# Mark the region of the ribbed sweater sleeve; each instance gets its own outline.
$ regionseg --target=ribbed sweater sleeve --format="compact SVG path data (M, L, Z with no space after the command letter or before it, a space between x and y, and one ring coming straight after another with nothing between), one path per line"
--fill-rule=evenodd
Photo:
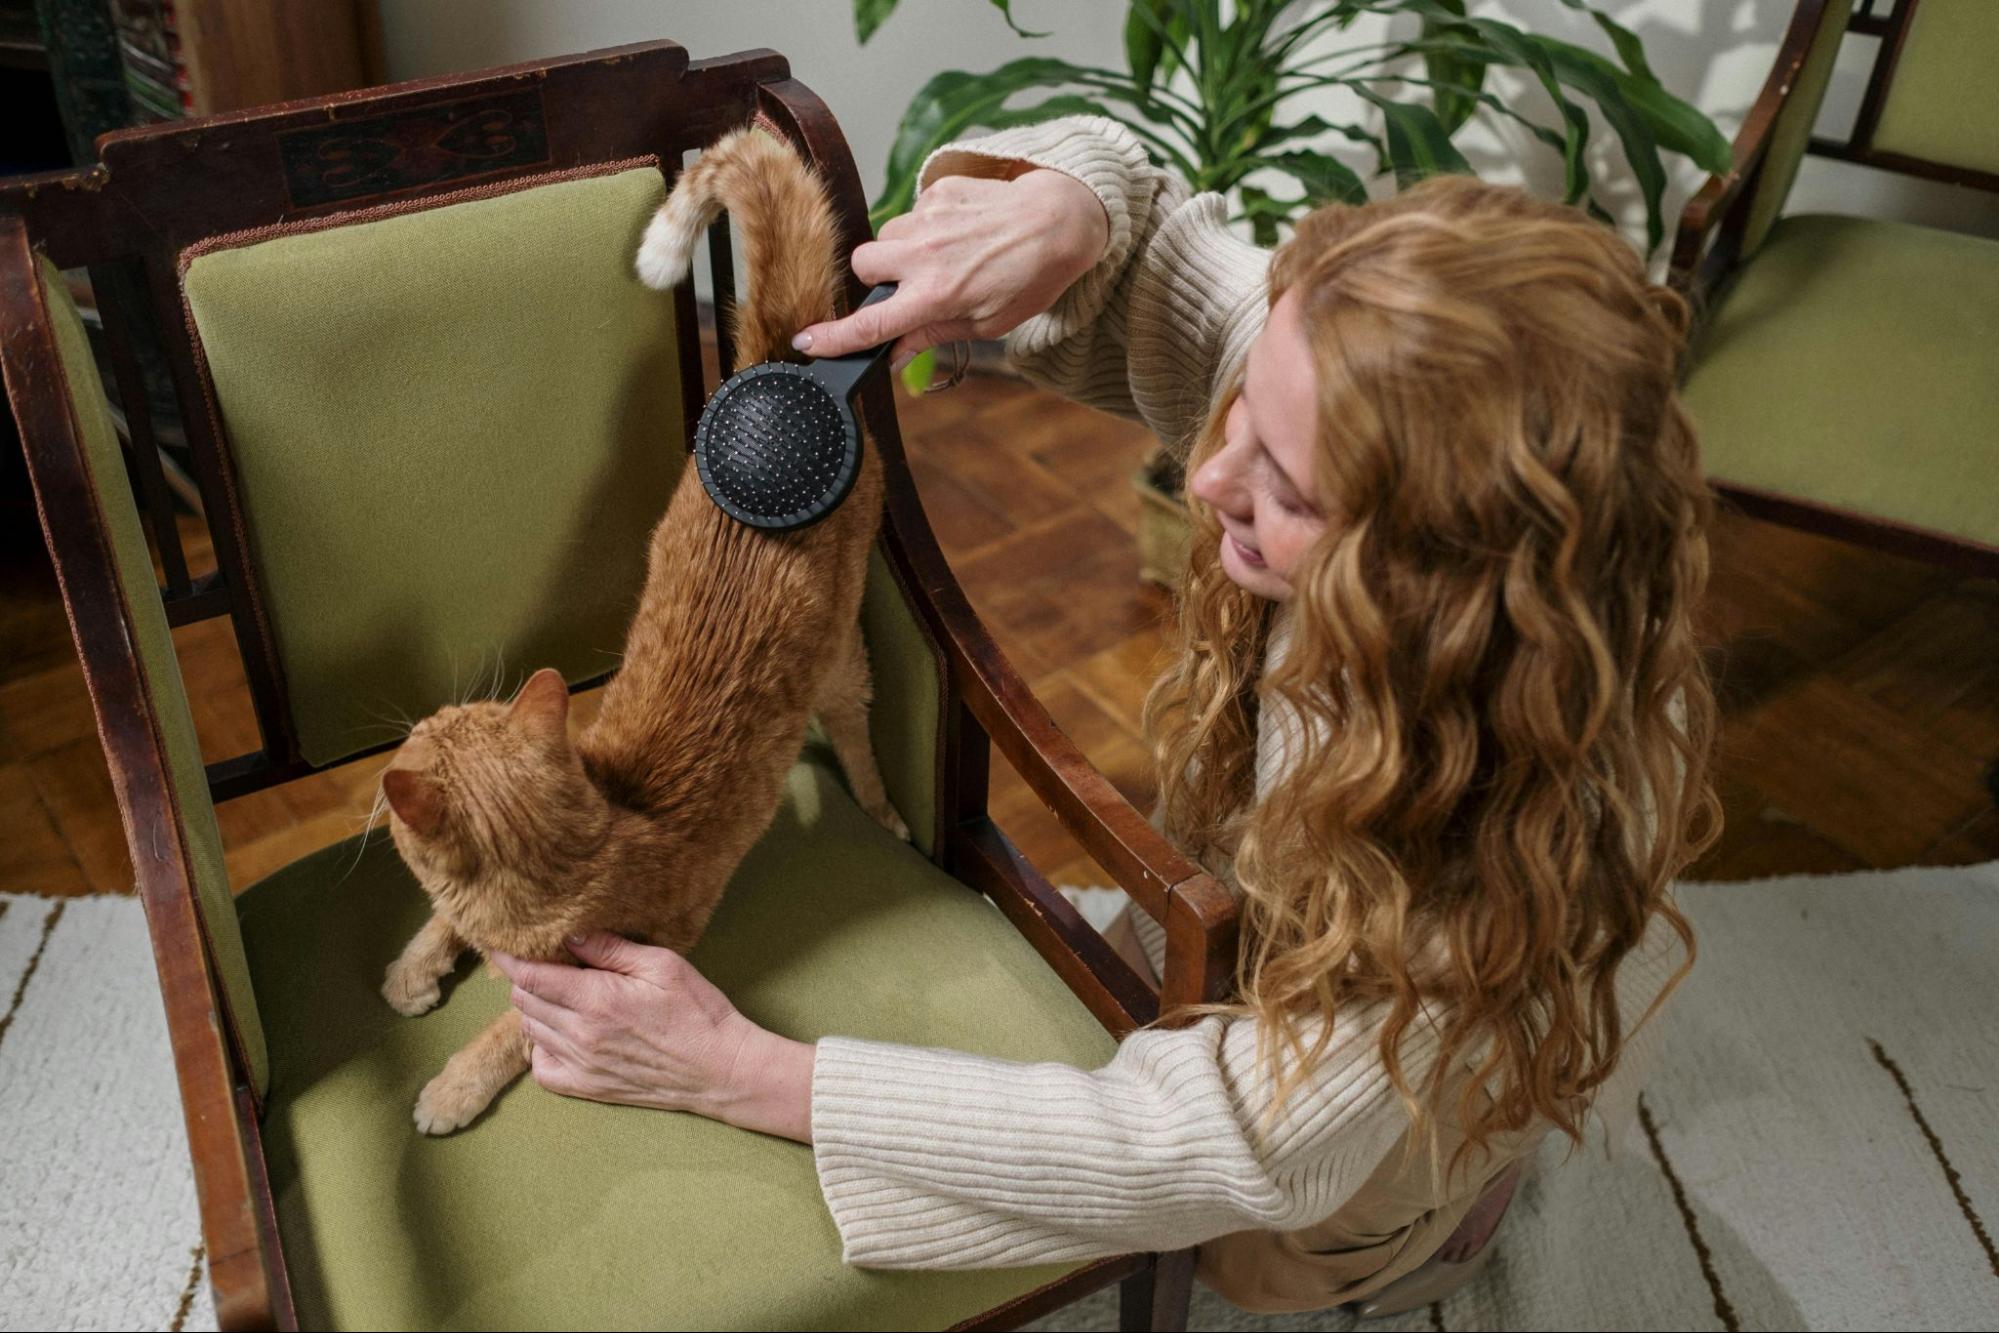
M1335 1039L1318 1079L1300 1092L1274 1124L1265 1124L1271 1093L1257 1059L1254 1023L1213 1017L1181 1031L1145 1031L1127 1038L1108 1067L1092 1072L1055 1064L1021 1065L958 1053L827 1038L818 1044L812 1093L812 1120L819 1180L851 1264L888 1268L1001 1267L1185 1247L1226 1232L1253 1227L1297 1229L1329 1216L1368 1176L1407 1124L1379 1061L1359 1057L1378 1032L1373 1022L1355 1022ZM1427 1071L1435 1043L1425 1034L1406 1043L1412 1077Z
M1210 1017L1187 1029L1141 1031L1126 1039L1109 1065L1091 1072L1059 1064L1020 1064L959 1053L828 1037L818 1043L812 1087L812 1125L819 1182L850 1264L883 1268L1003 1267L1175 1249L1248 1228L1295 1230L1330 1217L1358 1190L1408 1128L1407 1114L1378 1055L1379 1013L1362 1013L1340 1023L1325 1053L1274 1120L1252 1020ZM1646 1013L1685 956L1676 935L1659 921L1618 970L1617 992L1627 1023ZM1401 1049L1406 1078L1419 1087L1435 1063L1433 1028L1419 1022L1405 1033ZM1622 1062L1599 1095L1598 1108L1616 1124L1645 1068L1643 1059ZM1634 1044L1632 1055L1650 1054L1650 1040Z
M1050 310L1026 322L1006 339L1009 356L1031 381L1090 406L1140 420L1169 445L1183 450L1203 421L1218 389L1239 366L1267 313L1268 253L1232 234L1221 195L1193 195L1184 181L1149 164L1143 145L1119 123L1104 117L1072 117L1013 129L939 149L927 160L919 176L920 188L948 175L1008 178L1027 166L1060 170L1090 187L1103 204L1111 227L1102 258Z

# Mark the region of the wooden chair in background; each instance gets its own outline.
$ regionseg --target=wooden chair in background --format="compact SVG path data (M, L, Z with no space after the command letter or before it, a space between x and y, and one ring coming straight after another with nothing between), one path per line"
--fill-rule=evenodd
M1783 40L1774 69L1735 141L1733 170L1706 183L1684 211L1673 256L1673 283L1694 300L1701 323L1684 397L1700 428L1706 468L1718 491L1748 513L1988 577L1999 576L1999 240L1861 217L1782 214L1800 162L1808 152L1992 193L1999 214L1999 9L1991 0L1860 0L1801 0ZM1849 32L1877 42L1865 93L1849 139L1840 142L1811 135L1837 55Z
M497 982L463 973L442 1009L413 1022L390 1013L375 991L383 968L427 908L384 837L349 839L249 885L226 882L213 805L388 748L387 715L423 716L495 656L513 673L553 663L579 688L603 679L705 391L694 292L646 293L629 272L635 239L688 153L756 117L801 147L829 181L850 246L868 234L856 168L828 110L766 50L692 63L678 45L661 43L273 106L106 137L99 164L0 186L0 358L121 808L160 973L220 1318L225 1326L1010 1326L1122 1281L1126 1328L1184 1327L1191 1253L982 1273L872 1273L843 1266L806 1149L699 1120L568 1101L523 1085L458 1136L420 1139L408 1120L413 1095L446 1054L505 1001ZM876 741L890 793L914 831L913 849L882 834L848 799L824 747L808 744L771 832L746 862L695 958L752 1016L803 1038L829 1031L1083 1064L1106 1058L1116 1035L1227 987L1236 957L1233 898L1156 834L1064 737L986 636L937 548L907 470L887 381L877 376L863 407L888 475L888 511L863 615L877 682ZM994 747L1170 939L1163 991L1149 990L1013 847L985 810L988 761ZM171 628L216 616L229 618L253 694L260 747L203 769ZM215 571L190 570L157 465L132 340L164 344L218 556ZM130 434L123 452L62 269L90 273ZM726 225L709 248L719 302L731 291Z

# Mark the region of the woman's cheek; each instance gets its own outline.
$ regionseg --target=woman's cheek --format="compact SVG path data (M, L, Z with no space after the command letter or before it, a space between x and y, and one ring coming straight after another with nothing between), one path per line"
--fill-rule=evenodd
M1316 536L1306 524L1287 516L1272 526L1262 545L1262 553L1271 572L1288 581Z

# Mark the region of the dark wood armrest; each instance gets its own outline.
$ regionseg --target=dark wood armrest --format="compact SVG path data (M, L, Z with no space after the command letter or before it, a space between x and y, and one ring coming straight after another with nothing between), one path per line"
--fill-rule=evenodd
M960 853L952 867L988 891L1106 1024L1116 1029L1150 1021L1158 1011L1222 998L1234 982L1238 907L1233 894L1175 848L1099 773L1063 733L992 642L936 544L904 461L889 382L877 375L861 392L861 406L888 473L884 544L891 564L945 658L949 691L964 716L944 718L945 725L981 729L1069 832L1168 934L1166 966L1156 1005L1148 1004L1149 990L1013 850L983 812L945 831ZM846 250L870 238L865 201L846 140L824 104L799 82L786 79L761 85L759 114L802 147L821 170L843 227ZM849 280L848 298L860 297L862 284Z
M1761 170L1771 146L1775 124L1796 83L1814 43L1826 5L1849 0L1800 0L1779 48L1771 72L1733 142L1731 168L1726 174L1711 176L1684 207L1676 234L1668 283L1700 307L1734 261L1748 213L1740 205L1761 177Z
M284 1301L271 1275L278 1251L269 1232L260 1155L251 1149L256 1124L229 1057L222 1009L196 909L190 866L149 692L132 646L136 639L115 572L55 340L24 225L17 217L0 216L0 374L17 418L43 527L66 602L118 802L154 949L183 1106L218 1317L225 1330L276 1327Z

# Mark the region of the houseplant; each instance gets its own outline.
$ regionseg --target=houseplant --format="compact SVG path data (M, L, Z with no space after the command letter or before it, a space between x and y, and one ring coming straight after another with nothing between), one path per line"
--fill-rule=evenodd
M1107 68L1034 54L986 72L944 71L925 83L903 115L873 212L876 225L910 207L920 167L932 149L971 133L1080 113L1111 115L1131 130L1155 160L1201 189L1223 193L1259 243L1274 244L1292 218L1327 201L1363 202L1375 178L1398 188L1427 175L1474 170L1453 139L1480 118L1516 127L1562 161L1563 199L1610 221L1595 195L1602 164L1590 158L1591 104L1620 146L1622 167L1642 197L1648 246L1655 249L1664 235L1665 153L1685 156L1710 173L1729 170L1730 145L1708 118L1666 89L1651 69L1638 36L1583 0L1539 0L1589 15L1608 43L1612 57L1478 12L1462 0L1129 0L1124 32L1126 68ZM1177 504L1179 459L1155 455L1138 480L1150 514L1171 513ZM897 0L855 0L856 33L864 44L897 7ZM1367 15L1390 20L1381 40L1339 40ZM1539 97L1510 95L1489 77L1494 70L1517 70ZM990 0L1008 25L1025 38L1043 37L1020 28L1008 0ZM1171 558L1154 540L1146 553L1148 570ZM921 358L908 369L919 384L929 376Z

